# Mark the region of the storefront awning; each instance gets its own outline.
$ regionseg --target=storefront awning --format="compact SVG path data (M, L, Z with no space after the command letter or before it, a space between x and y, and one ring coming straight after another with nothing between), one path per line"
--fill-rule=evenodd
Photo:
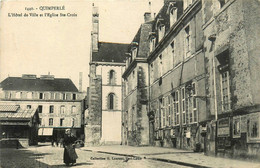
M38 133L39 136L52 136L53 134L53 128L39 128Z

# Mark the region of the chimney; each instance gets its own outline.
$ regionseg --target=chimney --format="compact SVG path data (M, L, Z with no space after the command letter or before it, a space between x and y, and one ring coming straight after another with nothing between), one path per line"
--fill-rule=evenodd
M152 21L152 16L150 12L146 12L144 15L144 22L147 22Z
M99 16L98 7L95 7L93 2L92 17L92 34L91 32L92 38L92 50L93 52L97 52L98 50L99 33Z
M146 12L144 15L144 21L145 23L151 21L152 19L152 17L151 12L152 14L151 9L151 3L149 0L149 12Z
M82 92L82 74L84 73L80 72L79 73L79 92Z

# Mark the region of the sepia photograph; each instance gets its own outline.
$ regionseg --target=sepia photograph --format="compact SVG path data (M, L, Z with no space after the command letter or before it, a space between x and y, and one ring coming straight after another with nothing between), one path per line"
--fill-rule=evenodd
M0 168L54 168L58 167L95 168L245 168L260 168L260 16L260 0L0 0Z

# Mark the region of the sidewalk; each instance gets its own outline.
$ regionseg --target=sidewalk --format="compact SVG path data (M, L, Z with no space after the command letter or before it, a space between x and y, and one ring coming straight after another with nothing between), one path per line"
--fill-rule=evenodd
M209 156L206 156L202 153L195 153L191 151L182 150L170 148L152 147L136 147L128 146L112 145L110 146L87 147L84 147L79 150L98 152L99 153L104 153L133 157L140 157L142 158L155 160L167 162L193 167L203 167L226 168L243 168L247 167L254 168L260 168L260 163L247 161L243 161L230 159L213 157Z

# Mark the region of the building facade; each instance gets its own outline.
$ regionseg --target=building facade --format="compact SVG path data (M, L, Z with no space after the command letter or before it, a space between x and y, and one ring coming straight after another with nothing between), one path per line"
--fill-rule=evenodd
M145 22L140 27L136 35L133 40L129 46L127 54L126 65L126 69L123 75L124 81L124 109L122 115L122 138L123 144L134 145L149 145L149 134L148 115L147 117L148 109L148 90L149 82L147 58L147 54L149 50L150 45L147 38L152 30L153 21L152 20L151 12L147 12L144 16Z
M259 83L260 77L258 73L259 69L259 23L259 1L225 0L165 0L162 8L150 24L152 26L149 33L144 34L139 39L148 39L149 45L143 46L134 39L132 44L139 47L130 46L131 52L129 60L137 60L128 65L123 75L126 84L125 89L123 120L123 136L127 145L141 145L144 143L133 143L133 138L141 140L136 133L139 125L143 132L149 127L148 140L150 145L203 151L207 154L235 157L247 156L259 158L259 119ZM139 61L135 54L146 50L146 56ZM148 72L137 74L136 80L132 72L139 72L138 65ZM145 92L139 91L143 87L149 87ZM144 108L134 107L138 103ZM147 99L138 98L147 95ZM146 109L147 116L143 115ZM145 120L148 115L148 121Z
M98 8L93 6L92 21L92 34L91 57L90 61L89 84L89 91L88 114L86 114L85 125L85 144L88 145L113 144L121 144L121 123L122 101L122 74L125 68L125 54L128 45L124 44L107 42L99 42L99 17Z
M70 79L62 78L56 78L52 75L43 75L39 78L36 77L36 75L24 75L21 77L9 77L1 82L1 99L0 104L18 105L22 109L33 109L37 110L39 114L40 122L38 134L39 136L39 140L49 140L53 139L56 140L60 139L63 135L66 128L72 128L74 134L78 137L82 134L81 130L82 110L82 97L78 91L76 87Z
M215 118L214 122L207 123L208 130L206 140L207 138L206 152L217 154L221 156L242 157L255 157L260 158L260 138L259 129L260 119L259 115L260 107L260 98L259 94L260 88L259 84L260 78L259 72L260 68L259 64L260 62L259 52L260 42L259 37L260 13L258 9L260 6L260 1L247 1L239 0L213 1L202 0L203 22L203 30L205 39L204 46L206 65L205 63L206 79L206 94L212 98L207 101L207 108L209 119Z

